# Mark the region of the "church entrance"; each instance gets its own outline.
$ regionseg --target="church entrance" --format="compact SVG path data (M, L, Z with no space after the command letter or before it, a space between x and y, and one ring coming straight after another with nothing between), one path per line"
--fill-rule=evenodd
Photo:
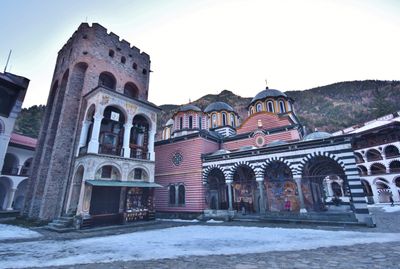
M259 213L260 207L258 204L259 192L257 187L257 183L255 179L255 173L249 166L243 165L237 168L233 175L233 198L234 202L233 204L234 210L247 214L248 213Z
M95 225L108 224L116 223L120 223L121 217L119 213L121 188L119 187L111 187L93 186L90 204L90 210L89 212L92 218Z
M220 169L216 168L209 172L207 179L206 201L209 209L216 210L227 210L229 206L228 203L228 199L227 188L225 182L225 178L223 173Z

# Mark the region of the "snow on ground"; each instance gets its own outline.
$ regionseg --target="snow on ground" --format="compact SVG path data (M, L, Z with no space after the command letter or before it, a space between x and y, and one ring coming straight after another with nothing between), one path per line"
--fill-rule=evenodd
M373 208L371 207L375 208L379 208L383 210L384 212L388 213L399 212L400 210L400 205L396 205L392 206L389 204L382 204L378 205L374 204L375 205L368 205L368 207Z
M211 219L206 222L208 223L224 223L222 222L224 221Z
M0 224L0 241L3 240L12 239L31 238L39 237L42 236L38 233L34 231L16 226L10 225Z
M0 268L18 268L40 266L46 266L69 265L87 263L174 258L181 256L199 255L204 256L210 255L259 253L273 251L285 251L307 249L314 249L319 247L342 246L363 243L400 241L400 234L388 233L377 233L342 231L330 231L305 229L264 228L254 227L224 226L207 226L195 225L193 226L177 227L118 235L62 241L48 240L32 242L8 243L0 243Z
M178 222L189 222L193 223L195 222L199 222L199 220L195 219L190 220L178 219L156 219L159 221L163 221Z

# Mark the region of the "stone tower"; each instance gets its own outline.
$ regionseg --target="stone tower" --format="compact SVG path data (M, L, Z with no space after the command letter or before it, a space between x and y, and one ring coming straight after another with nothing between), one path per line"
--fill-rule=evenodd
M28 218L44 220L53 220L69 211L78 214L89 214L90 204L91 186L86 180L106 177L109 170L110 178L122 181L129 181L135 171L136 176L140 174L137 170L142 169L148 182L154 180L154 152L153 145L156 128L156 114L158 108L147 101L149 84L150 60L149 55L130 45L126 40L120 40L118 36L96 23L91 26L83 22L58 54L50 91L39 137L30 180L22 214ZM140 135L135 130L140 130Z

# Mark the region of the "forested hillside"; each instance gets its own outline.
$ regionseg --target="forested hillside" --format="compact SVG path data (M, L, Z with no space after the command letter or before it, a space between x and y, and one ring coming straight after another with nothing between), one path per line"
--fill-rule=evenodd
M329 85L301 91L289 91L285 93L296 101L294 105L298 116L302 123L310 130L316 129L331 132L376 118L400 110L400 81L388 81L369 80L361 81L341 82ZM252 97L241 97L228 90L223 90L220 94L216 95L209 94L191 103L203 109L209 104L216 101L222 101L231 105L238 112L242 119L248 116L246 108ZM22 111L17 121L15 131L33 137L37 137L39 131L41 118L44 111L44 106L40 105L31 107ZM178 109L179 105L170 104L159 106L162 110L159 115L158 120L158 127L160 131L163 125L173 114Z

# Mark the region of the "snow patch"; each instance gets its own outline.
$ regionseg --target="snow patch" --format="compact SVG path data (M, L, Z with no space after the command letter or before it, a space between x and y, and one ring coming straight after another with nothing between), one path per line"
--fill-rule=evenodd
M34 238L39 237L42 235L38 233L29 229L11 225L0 224L0 241L2 240L15 239Z
M199 222L199 220L195 219L190 220L178 219L155 219L159 221L163 221L178 222L188 222L192 223Z
M109 236L62 241L58 240L48 240L13 243L0 243L1 262L0 268L17 268L41 266L54 266L136 260L145 260L171 258L183 256L231 255L235 254L262 253L273 251L292 251L334 246L347 246L355 244L377 243L399 241L400 234L392 233L378 233L343 231L330 231L306 229L295 229L228 226L210 226L192 225L194 226L177 227Z
M388 213L399 212L400 210L400 205L390 206L392 205L368 205L368 207L373 208L371 207L375 208L379 208L383 210L383 211Z
M223 223L223 221L213 220L215 219L211 219L206 222L208 223Z

